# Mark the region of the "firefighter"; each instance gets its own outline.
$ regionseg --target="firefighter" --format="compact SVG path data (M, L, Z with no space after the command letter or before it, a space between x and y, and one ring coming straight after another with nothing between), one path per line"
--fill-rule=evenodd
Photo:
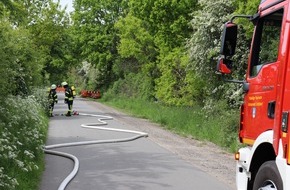
M65 89L65 98L64 103L68 105L68 113L67 111L66 116L70 116L72 115L73 99L74 99L72 90L70 86L69 86L67 82L62 82L62 85Z
M49 97L48 95L49 103L49 116L52 117L53 117L53 112L55 102L56 103L58 103L58 97L56 91L56 85L54 84L52 84L49 91Z

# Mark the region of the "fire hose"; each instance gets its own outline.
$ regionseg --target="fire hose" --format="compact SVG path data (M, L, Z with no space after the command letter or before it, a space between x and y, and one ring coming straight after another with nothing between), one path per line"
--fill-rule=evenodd
M112 128L100 127L107 124L107 122L103 120L111 120L114 118L113 117L101 115L88 114L84 113L78 113L78 115L84 116L99 117L98 122L99 123L92 123L82 124L81 127L86 128L101 130L129 133L136 134L136 135L131 137L118 139L98 140L87 141L77 142L64 143L60 144L48 145L44 147L44 153L64 157L70 159L74 162L74 167L70 174L64 179L60 185L59 184L58 190L64 190L66 187L72 180L76 175L79 169L79 162L78 158L73 155L66 153L53 150L50 149L65 147L79 146L86 145L101 144L110 143L114 143L127 142L135 140L144 137L148 137L147 133L137 131L120 129Z

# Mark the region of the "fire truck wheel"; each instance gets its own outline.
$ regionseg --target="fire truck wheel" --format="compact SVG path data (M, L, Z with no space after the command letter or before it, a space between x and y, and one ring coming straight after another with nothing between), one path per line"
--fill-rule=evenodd
M283 190L283 185L282 180L277 167L275 161L268 161L263 164L262 165L258 171L254 183L253 190Z

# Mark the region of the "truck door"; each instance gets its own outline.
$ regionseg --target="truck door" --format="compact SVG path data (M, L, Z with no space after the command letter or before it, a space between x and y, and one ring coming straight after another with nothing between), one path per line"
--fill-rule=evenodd
M259 134L269 129L273 129L275 117L275 111L277 103L277 91L279 80L280 71L279 71L281 63L279 56L282 26L284 9L280 8L281 9L271 12L262 12L256 24L254 36L252 43L251 53L249 59L248 70L246 80L249 85L249 89L244 98L244 112L243 127L240 131L240 139L245 143L252 144Z
M284 153L283 154L284 158L287 158L287 162L289 166L290 164L290 146L289 148L290 140L289 134L290 124L290 118L289 120L290 112L290 71L289 66L290 68L290 62L289 58L288 53L285 53L285 66L283 70L285 71L285 79L284 86L281 86L281 98L282 96L281 103L281 108L279 109L279 105L277 108L282 111L278 112L277 110L276 116L277 120L281 120L280 121L277 125L277 130L274 130L274 139L278 139L277 141L274 141L274 147L277 154L278 152L279 143L279 139L283 139L282 140L282 145ZM287 23L285 27L285 39L289 39L290 35L290 23ZM285 48L285 52L289 52L289 44L287 47L285 44L286 50ZM289 43L289 40L284 40L286 41L282 43Z

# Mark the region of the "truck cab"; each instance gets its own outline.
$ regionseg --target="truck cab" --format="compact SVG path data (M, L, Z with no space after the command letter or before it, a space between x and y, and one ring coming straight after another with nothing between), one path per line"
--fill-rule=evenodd
M225 24L222 36L221 52L221 57L218 62L217 71L223 75L229 75L233 72L232 69L233 62L231 59L235 53L237 41L238 26L233 20L241 17L247 19L254 24L254 28L250 51L248 58L246 75L244 80L239 82L243 84L244 96L243 103L241 107L239 137L240 142L246 146L239 149L235 156L237 161L236 174L237 189L241 190L286 189L290 189L290 154L288 128L289 124L288 120L290 109L290 60L289 55L290 49L289 45L290 39L290 0L262 0L255 15L238 15L233 17L230 21Z

